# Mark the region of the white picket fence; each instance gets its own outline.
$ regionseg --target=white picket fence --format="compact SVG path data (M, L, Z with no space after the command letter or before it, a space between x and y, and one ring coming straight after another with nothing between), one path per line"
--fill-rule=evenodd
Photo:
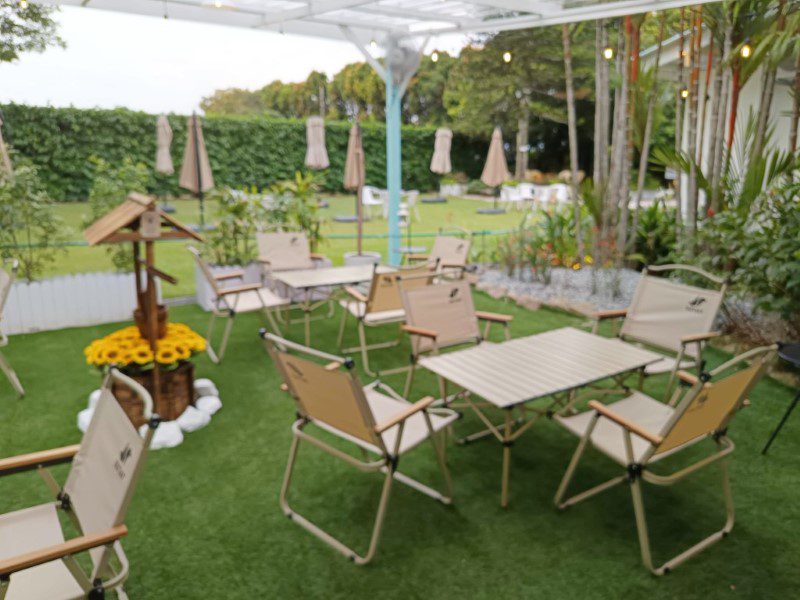
M72 327L79 327L121 321L131 321L136 302L134 274L108 272L69 275L33 282L16 281L13 285L2 318L2 331L7 334L28 333ZM160 300L160 285L157 289Z

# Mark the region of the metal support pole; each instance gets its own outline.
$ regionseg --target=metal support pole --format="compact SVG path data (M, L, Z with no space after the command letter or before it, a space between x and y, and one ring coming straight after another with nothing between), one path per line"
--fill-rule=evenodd
M400 239L399 214L402 166L401 161L401 104L403 89L395 85L391 69L387 67L385 80L386 86L386 162L387 185L389 198L388 215L388 264L395 266L399 265L401 257L399 250Z

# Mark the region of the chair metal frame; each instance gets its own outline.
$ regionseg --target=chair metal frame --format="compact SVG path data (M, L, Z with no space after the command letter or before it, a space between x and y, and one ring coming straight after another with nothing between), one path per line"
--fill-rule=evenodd
M57 502L57 509L62 510L79 533L79 537L68 540L61 544L0 561L0 600L5 599L14 573L61 559L84 592L76 598L104 598L106 590L114 590L121 600L128 598L123 587L129 573L129 562L119 540L128 533L127 525L122 524L102 531L88 534L84 533L70 498L48 468L71 462L81 449L79 444L13 457L0 460L0 477L36 470ZM113 380L130 388L142 400L144 417L148 422L143 438L144 445L124 506L129 502L145 461L152 438L160 422L159 417L153 413L153 401L146 389L133 379L112 368L105 379L103 386L109 389ZM75 557L90 550L103 548L101 557L88 575ZM117 559L119 565L116 569L112 563L112 556Z
M665 391L665 398L670 398L676 382L676 373L681 367L688 348L694 345L696 349L695 363L694 367L699 374L703 368L703 352L708 341L721 335L720 331L706 331L684 336L681 340L681 346L675 357L675 364L670 373L669 378ZM624 335L618 321L626 318L629 309L620 309L604 310L596 312L592 333L597 333L601 322L606 320L615 319L614 335L625 341L642 344L660 351L674 353L673 349L663 347L652 341L631 336ZM642 271L642 277L646 277L651 273L662 273L666 271L685 271L698 275L720 287L714 291L720 294L723 299L728 286L728 279L714 275L694 266L678 264L667 264L646 266ZM642 371L639 377L638 388L642 389L646 373Z
M6 283L0 291L0 322L2 321L3 311L12 286L16 278L19 262L15 259L4 261L4 265L10 265L10 268L6 271L7 279ZM5 357L0 351L0 368L7 378L16 392L21 397L25 396L25 391L16 372ZM7 336L0 328L0 348L6 347L10 341Z
M588 403L594 413L571 459L554 498L555 505L560 509L565 509L626 481L630 486L642 562L655 575L664 575L685 561L728 535L734 526L734 506L727 466L727 458L736 448L727 435L728 425L737 412L748 404L747 395L763 374L778 347L774 345L752 349L697 377L681 370L678 376L684 385L691 386L683 393L678 389L675 394L680 400L661 432L653 432L615 412L613 405L607 406L593 400ZM642 481L661 486L670 486L705 467L718 463L721 471L726 517L724 526L659 566L654 566L653 562L642 491ZM625 473L565 499L565 494L600 419L608 419L621 427L625 451ZM705 403L717 376L743 362L751 359L755 362L749 368L755 370L739 391L730 410L718 419L711 430L704 431L678 445L670 445L671 435L678 430L677 438L685 434L687 421L696 417L691 414ZM677 453L709 437L715 442L717 450L689 465L667 474L658 474L651 470L651 463L658 458L659 451L665 455ZM634 457L633 442L634 436L648 442L649 446L639 460Z
M431 415L457 416L452 410L431 408L434 398L425 397L412 405L387 386L377 381L363 388L357 377L352 360L315 350L262 331L266 348L283 380L281 388L292 396L298 409L298 419L292 424L292 440L280 494L280 506L285 515L294 522L358 565L365 565L373 559L377 551L390 497L393 482L396 480L446 505L451 504L453 495L452 482L446 460L443 436L438 436L432 425ZM292 508L289 497L300 442L305 442L365 473L383 473L383 484L366 554L359 553ZM372 432L372 440L366 445L355 437L344 432L328 429L334 436L352 443L360 449L362 458L357 458L305 430L310 424L325 425L306 412L303 398L294 385L290 367L284 367L281 357L290 351L328 362L324 365L304 359L305 364L329 374L338 371L349 380L353 400L359 413ZM441 492L400 472L398 466L402 455L401 446L406 420L418 414L423 416L428 432L427 440L431 442L443 477L445 489ZM408 406L383 423L376 423L364 393L364 389L380 389L383 393ZM394 445L390 448L385 445L381 434L394 427L398 427ZM376 459L370 460L369 453L377 455Z

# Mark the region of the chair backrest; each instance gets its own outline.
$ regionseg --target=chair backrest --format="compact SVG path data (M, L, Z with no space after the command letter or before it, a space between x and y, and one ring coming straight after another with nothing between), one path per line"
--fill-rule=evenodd
M0 268L0 318L2 318L3 312L13 283L15 279L17 264L17 260L8 261L8 271L6 268Z
M422 287L431 283L435 275L426 263L419 266L408 268L393 272L385 273L377 273L377 266L372 279L367 302L365 314L404 309L401 294L401 286L406 290Z
M690 389L679 402L673 415L660 433L662 440L653 453L658 454L672 450L696 439L725 429L748 395L765 371L767 364L774 356L775 346L754 349L736 357L714 370L708 383L701 381ZM744 368L717 380L715 375L725 372L748 359L753 359L751 364Z
M192 255L197 265L200 269L203 275L210 286L216 298L219 296L220 288L210 266L203 258L200 250L193 246L190 245L186 247Z
M379 435L375 431L375 421L364 394L363 389L353 369L353 362L344 358L326 354L267 333L264 337L269 353L295 401L302 416L316 422L325 424L353 437L385 450ZM326 365L292 353L290 351L328 361Z
M366 186L366 185L362 187L362 203L370 202L375 203L383 203L383 194L382 190L373 186Z
M135 428L111 392L111 382L116 381L132 389L144 404L144 415L149 420L152 415L152 399L143 387L113 368L104 385L92 419L75 456L64 488L83 534L87 535L123 524L157 421L146 427L144 438ZM90 551L95 567L101 562L105 551L104 547Z
M256 234L256 240L260 260L267 261L267 265L270 271L276 271L313 268L313 261L311 257L309 243L305 232L261 232Z
M461 267L466 266L469 254L471 244L470 240L449 236L437 236L435 240L429 256L429 261L434 261L438 260L440 267L444 268L449 267Z
M469 283L463 280L458 280L409 290L405 290L405 283L401 281L403 305L405 310L406 323L412 326L435 331L437 335L436 343L425 336L412 336L412 349L415 354L428 351L436 347L441 348L474 341L480 341L481 335Z
M679 265L666 265L645 269L635 291L620 332L621 337L638 341L677 353L681 348L681 338L688 335L706 333L710 331L723 300L725 291L725 286L722 280L695 268ZM650 275L649 271L666 271L684 270L698 273L719 286L719 289L706 289ZM696 347L692 344L686 347L686 354L693 357L697 355Z

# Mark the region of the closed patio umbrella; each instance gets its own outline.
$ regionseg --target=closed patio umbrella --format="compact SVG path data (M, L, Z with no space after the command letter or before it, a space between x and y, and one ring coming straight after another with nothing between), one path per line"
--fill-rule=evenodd
M157 147L155 169L156 172L168 175L174 173L174 168L170 150L173 137L173 133L166 115L162 115L158 118L156 127L157 139Z
M323 118L319 116L313 116L308 118L306 123L307 145L307 149L305 159L305 166L313 170L327 169L330 165L325 143L325 131Z
M365 161L361 137L361 132L358 124L353 124L350 131L348 143L343 182L345 189L356 191L357 231L357 251L360 256L362 252L362 230L363 224L362 203L361 199L363 186L365 182Z
M199 119L194 114L188 119L187 136L179 182L180 187L188 190L197 195L200 202L200 228L205 229L203 197L204 192L214 189L214 181L203 136L202 127Z
M500 128L496 127L493 132L488 153L486 162L480 179L486 185L495 189L510 178L503 146L504 146L502 135ZM496 193L495 195L495 201L492 209L478 209L481 214L496 214L504 212L496 206Z
M0 169L5 170L9 176L13 176L13 169L9 154L3 138L2 132L2 128L3 124L2 115L0 115Z
M435 135L434 151L430 165L430 170L435 173L443 175L451 172L452 168L450 156L451 147L453 134L451 130L446 128L437 128Z

